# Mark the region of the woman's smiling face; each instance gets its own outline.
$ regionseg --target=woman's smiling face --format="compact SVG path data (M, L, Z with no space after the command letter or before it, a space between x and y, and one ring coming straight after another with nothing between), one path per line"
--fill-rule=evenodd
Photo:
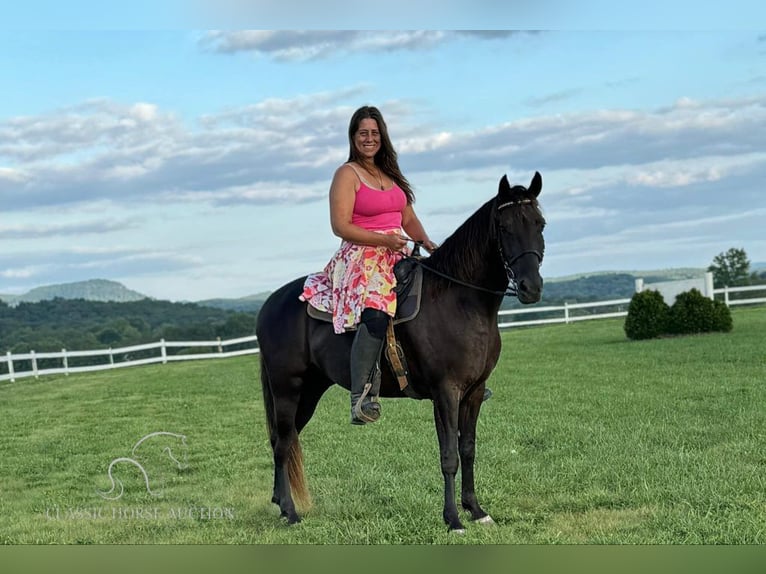
M354 142L356 149L361 156L366 159L372 160L380 149L380 131L376 120L367 118L361 121L354 137Z

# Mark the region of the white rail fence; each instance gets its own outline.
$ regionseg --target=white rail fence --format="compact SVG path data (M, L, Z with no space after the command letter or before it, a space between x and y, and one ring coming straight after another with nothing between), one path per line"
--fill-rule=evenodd
M0 375L0 381L9 380L13 383L16 378L37 377L45 375L78 373L150 364L201 359L224 358L258 353L259 349L254 347L229 351L224 351L227 347L257 342L256 336L248 336L229 340L171 342L163 339L158 342L125 347L82 351L68 351L64 349L60 352L50 352L14 354L8 353L4 356L0 356L0 369L4 363L7 367L7 373ZM84 357L103 357L101 363L78 366L71 364ZM172 348L184 349L203 348L211 349L213 351L175 354L167 353ZM15 370L14 363L24 361L31 363L31 369L19 372ZM54 360L61 366L49 368L39 368L40 362ZM137 354L145 354L151 352L150 356L141 358L132 358Z
M749 304L766 303L766 297L750 297L742 299L730 299L730 293L761 291L766 293L766 285L753 285L755 286L732 287L726 287L714 290L715 294L724 294L724 301L727 306Z
M174 342L162 340L158 342L112 349L51 352L12 354L9 350L4 357L0 355L0 381L14 381L18 378L87 372L150 364L202 359L225 358L259 353L256 335L227 340ZM603 301L503 310L498 313L498 327L505 328L562 323L566 324L583 320L613 318L626 316L630 298ZM723 301L729 306L737 305L766 303L766 297L753 297L734 299L729 296L734 293L749 293L759 291L766 293L766 285L742 287L727 287L713 290L714 295L723 295ZM505 317L526 315L527 314L546 315L553 314L554 316L525 320L504 320ZM102 363L76 366L77 358L103 357ZM32 368L18 372L13 365L18 362L28 362ZM55 361L58 366L41 368L39 363ZM229 351L224 350L229 347L248 344L252 346ZM168 353L168 349L180 349L185 352L177 354ZM188 352L192 349L207 349L207 352ZM148 354L145 358L134 358L134 354Z

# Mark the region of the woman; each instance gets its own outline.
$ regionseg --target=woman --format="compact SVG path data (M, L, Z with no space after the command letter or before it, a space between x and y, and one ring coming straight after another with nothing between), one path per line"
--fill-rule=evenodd
M351 352L351 423L360 425L377 421L380 416L380 406L377 397L380 385L380 369L378 363L389 319L396 311L394 264L401 259L406 251L409 238L421 242L429 253L437 247L429 238L413 209L414 194L409 183L402 173L382 115L376 107L363 106L354 113L350 121L348 133L350 150L348 160L336 170L329 193L332 232L342 239L341 246L321 273L310 275L305 283L301 299L320 309L333 314L333 326L336 333L356 330Z

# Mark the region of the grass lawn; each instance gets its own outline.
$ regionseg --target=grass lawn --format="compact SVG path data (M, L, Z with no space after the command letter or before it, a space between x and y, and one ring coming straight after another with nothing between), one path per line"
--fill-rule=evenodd
M377 424L359 428L348 424L347 394L336 386L327 393L302 437L307 476L314 502L299 526L285 527L270 501L273 471L265 429L257 357L168 364L0 383L0 542L8 544L198 544L378 544L766 544L766 354L766 307L733 310L734 330L730 333L634 342L625 339L622 320L601 320L505 331L502 357L489 383L496 394L482 409L477 440L477 494L498 525L491 527L470 524L466 536L449 535L441 519L442 481L430 401L383 400L383 418ZM111 474L125 485L121 499L107 500L98 494L110 490L109 464L120 457L140 463L158 496L149 495L140 467L126 460L115 462ZM132 446L143 437L158 430L186 435L185 444L169 434L147 439L134 455Z

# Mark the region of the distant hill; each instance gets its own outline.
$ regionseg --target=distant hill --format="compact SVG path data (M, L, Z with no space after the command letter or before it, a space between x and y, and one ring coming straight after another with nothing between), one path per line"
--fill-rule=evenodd
M241 312L257 313L266 299L270 294L270 292L263 292L240 298L229 299L220 298L197 301L198 305L216 308L226 310L231 310Z
M634 291L635 278L643 278L647 283L700 277L705 272L705 268L669 268L671 269L592 272L558 277L548 277L544 275L545 285L543 296L543 303L564 300L571 302L580 302L616 298L630 297ZM0 295L0 299L10 305L15 305L21 302L35 302L57 298L109 302L130 302L150 298L140 293L127 288L119 282L100 279L86 281L37 287L22 295ZM257 314L270 292L266 291L239 298L215 298L192 302L197 305L223 310ZM766 270L766 262L751 263L751 272ZM507 300L503 306L513 305L513 301Z
M609 271L585 273L561 277L546 278L541 304L560 304L566 301L573 303L631 297L635 291L635 279L642 278L648 283L675 280L697 278L705 274L705 268L673 268L671 269L624 271ZM211 299L197 302L196 304L228 310L257 313L271 292L263 292L238 299ZM521 305L514 299L506 299L503 303L502 308L511 308Z
M584 273L566 276L545 278L546 283L561 282L577 280L602 276L621 275L629 275L635 278L643 278L646 282L659 281L671 281L676 280L691 279L699 277L706 272L706 268L672 268L670 269L648 270L616 271L607 271Z
M647 283L652 283L676 280L698 278L704 275L706 269L690 268L677 268L657 270L627 271L616 272L612 271L586 273L562 277L544 278L543 295L539 305L560 305L565 302L572 303L580 303L605 300L631 298L635 291L635 282L637 278L642 278ZM502 309L523 307L516 299L508 298L502 302Z
M0 299L10 305L16 305L22 302L31 303L58 298L67 299L83 299L91 301L112 302L127 302L148 299L147 296L127 288L119 282L101 279L93 279L93 280L37 287L21 295L0 295Z

